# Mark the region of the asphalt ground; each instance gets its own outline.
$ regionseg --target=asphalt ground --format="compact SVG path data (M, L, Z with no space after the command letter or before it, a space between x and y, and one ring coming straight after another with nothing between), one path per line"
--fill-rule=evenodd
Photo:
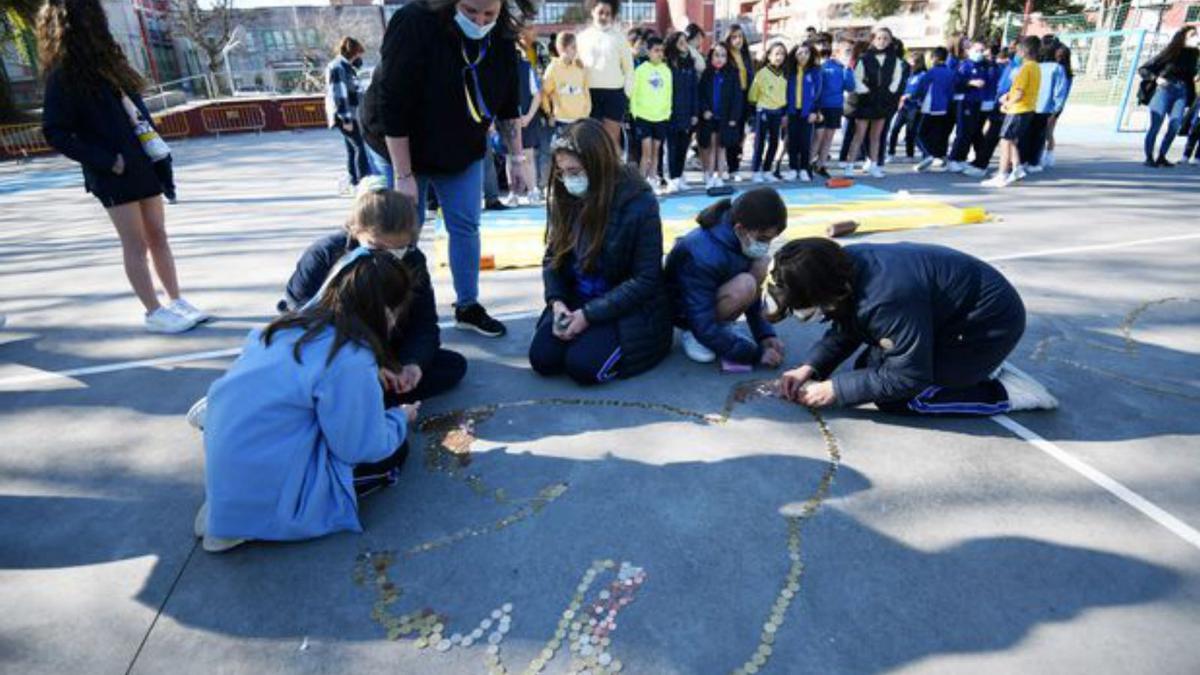
M950 245L994 262L1018 287L1030 312L1028 333L1012 358L1059 396L1060 410L994 419L909 419L862 409L811 413L737 385L776 373L732 376L689 362L678 350L649 374L589 390L532 375L524 358L542 291L537 270L484 273L481 299L511 327L501 341L445 330L444 342L469 357L471 370L458 390L423 406L433 421L397 486L363 500L364 532L293 544L250 544L220 556L203 552L192 535L192 519L203 498L203 448L182 415L230 363L247 330L266 322L301 249L342 221L350 203L333 192L343 161L340 138L320 131L188 141L175 146L181 203L168 208L168 224L186 296L220 318L184 336L148 336L124 277L115 233L69 163L55 159L0 167L0 309L9 319L0 334L0 666L3 672L485 672L494 667L564 673L589 661L630 673L1110 672L1200 672L1200 414L1200 230L1200 169L1148 170L1137 165L1139 139L1077 138L1059 148L1057 167L1012 190L989 191L962 176L915 175L903 164L873 186L989 211L995 218L982 224L871 235L867 241L922 241ZM469 467L425 451L468 417L476 422ZM794 322L781 331L793 363L819 333ZM435 277L443 317L450 317L451 286L443 269Z

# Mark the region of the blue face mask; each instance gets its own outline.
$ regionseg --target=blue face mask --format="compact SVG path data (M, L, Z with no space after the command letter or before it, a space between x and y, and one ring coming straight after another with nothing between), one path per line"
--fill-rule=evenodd
M580 174L575 176L563 175L560 179L567 192L573 196L581 199L587 193L588 187L588 178L586 174Z
M467 39L478 41L484 39L492 30L496 25L495 21L482 26L479 25L463 14L461 10L456 10L455 16L455 20L460 30Z

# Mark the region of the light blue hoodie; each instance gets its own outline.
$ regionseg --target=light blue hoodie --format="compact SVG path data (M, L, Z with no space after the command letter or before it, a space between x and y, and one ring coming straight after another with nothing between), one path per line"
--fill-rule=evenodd
M1037 113L1046 114L1053 113L1063 109L1069 89L1069 84L1064 67L1056 62L1043 62L1039 64L1041 72L1041 82L1035 108Z
M353 465L381 461L395 452L406 438L407 420L401 409L385 409L376 360L369 349L348 341L326 366L335 331L330 326L301 349L301 364L293 359L293 347L303 332L299 327L277 332L269 347L263 344L260 329L250 332L240 358L210 387L204 435L206 489L209 512L206 532L220 538L275 540L302 540L344 530L361 532L353 481Z

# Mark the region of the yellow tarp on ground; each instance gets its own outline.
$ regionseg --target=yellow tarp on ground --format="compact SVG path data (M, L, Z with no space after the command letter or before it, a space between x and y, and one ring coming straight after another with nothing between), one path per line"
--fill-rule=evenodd
M912 198L879 191L885 197L818 203L793 203L791 197L794 190L780 190L788 205L789 221L784 236L785 240L814 236L824 236L829 224L852 219L860 224L856 234L960 225L981 222L987 218L987 214L979 208L959 208L934 200ZM486 220L481 230L483 267L499 269L538 266L542 261L545 213L543 209L527 209L516 224L509 215L507 226L490 228ZM669 204L673 199L663 201L664 251L669 251L675 239L695 227L694 217L711 199L705 197ZM435 239L435 250L441 265L446 265L448 241L443 228L439 229ZM861 190L847 191L848 195L861 196Z

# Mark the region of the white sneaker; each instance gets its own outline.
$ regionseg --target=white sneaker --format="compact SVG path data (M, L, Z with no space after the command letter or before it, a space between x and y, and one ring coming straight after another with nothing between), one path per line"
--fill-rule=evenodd
M1186 163L1193 166L1200 165L1200 156L1189 158Z
M765 178L763 172L760 171L753 174L753 183L757 184L761 184L765 182Z
M881 179L886 177L886 174L883 168L877 164L873 164L868 171L869 174L872 178Z
M1022 180L1026 178L1028 174L1026 169L1023 167L1019 167L1011 173L1008 178L1008 183L1014 183Z
M946 167L946 160L943 158L938 158L933 161L932 167L937 168L942 168Z
M783 179L786 181L794 181L799 180L800 172L794 170L790 170L783 173Z
M801 170L798 176L798 180L801 182L807 183L812 181L812 178L809 172L805 170Z
M197 324L208 322L212 319L211 315L197 308L184 298L180 297L167 306L169 310L193 321Z
M677 185L674 180L668 180L666 186L662 188L662 194L673 194L678 191Z
M726 184L725 180L718 176L714 178L713 187L720 188L725 188Z
M947 164L946 171L952 173L961 173L965 170L965 166L962 162L952 161Z
M174 334L186 332L196 326L196 321L175 312L165 307L160 307L150 313L146 314L144 321L145 329L151 333Z
M712 363L716 358L716 354L699 342L690 331L682 331L681 337L681 341L685 354L692 360L698 363Z
M186 420L189 425L196 430L203 431L205 423L207 410L207 397L202 397L193 404L186 415Z
M1038 410L1052 410L1057 408L1059 404L1057 399L1039 382L1023 371L1009 363L1005 361L997 378L1007 391L1011 410L1015 411Z
M931 157L926 157L914 166L914 171L919 172L924 172L928 170L934 163L934 159Z
M966 165L963 170L963 174L970 177L982 177L986 176L987 172L972 165Z
M1025 172L1030 173L1041 173L1044 169L1044 167L1040 165L1029 165L1025 167Z
M992 178L982 181L980 186L994 188L1002 188L1006 187L1010 184L1009 175L997 172Z
M855 174L855 166L853 162L843 163L843 176L846 178L853 178Z
M743 182L744 178L741 172L734 172L729 174L728 173L726 180L729 182Z
M1042 165L1047 168L1051 168L1055 165L1055 161L1054 152L1048 150L1043 152Z

